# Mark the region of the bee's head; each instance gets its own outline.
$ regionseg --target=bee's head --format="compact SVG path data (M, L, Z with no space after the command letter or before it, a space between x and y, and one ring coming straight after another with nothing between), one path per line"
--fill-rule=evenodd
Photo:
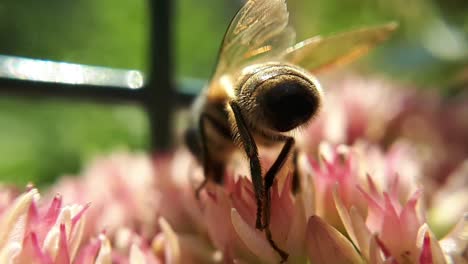
M254 67L251 73L246 75L242 86L239 91L239 100L242 105L242 109L248 112L247 116L255 126L279 132L286 132L295 129L308 121L319 112L322 101L322 90L317 80L309 73L297 67L285 64L266 64L257 68Z

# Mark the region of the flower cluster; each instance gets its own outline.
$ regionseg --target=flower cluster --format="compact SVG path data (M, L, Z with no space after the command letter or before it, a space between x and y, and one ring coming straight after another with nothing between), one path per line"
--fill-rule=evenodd
M0 263L11 263L13 259L15 263L70 263L74 260L83 260L89 258L89 254L98 255L98 241L89 246L89 250L79 250L80 242L83 231L84 223L83 214L89 206L72 205L62 206L62 197L56 196L48 207L39 204L39 196L38 192L35 188L31 188L30 190L14 199L5 207L1 208L0 254Z
M445 104L442 98L408 89L399 90L381 81L371 81L350 76L330 87L323 112L307 129L297 136L300 152L298 159L299 189L294 193L291 166L285 166L278 175L271 190L271 235L277 246L289 254L288 263L422 263L468 263L468 239L468 149L466 138L468 134L468 104L459 103ZM224 185L208 183L197 200L194 191L203 178L203 170L193 157L182 148L169 155L158 155L153 158L143 154L117 153L98 159L87 167L81 175L63 178L50 189L42 200L34 187L21 194L12 188L2 187L0 193L0 263L149 263L278 263L282 259L271 246L265 233L255 228L256 201L247 163L241 152L234 154L227 164ZM269 168L279 152L275 149L260 149L262 168Z

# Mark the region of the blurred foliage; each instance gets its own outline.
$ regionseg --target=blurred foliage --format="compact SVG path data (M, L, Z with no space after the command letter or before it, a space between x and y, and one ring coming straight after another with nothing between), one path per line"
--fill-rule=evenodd
M101 0L97 1L91 0L45 0L41 1L31 0L1 0L0 5L0 53L6 55L12 55L95 65L126 68L145 69L146 65L145 57L147 53L148 25L147 3L143 0Z
M368 25L395 20L400 22L400 30L392 40L378 49L367 59L361 60L360 69L385 74L394 80L432 87L450 87L462 82L468 82L468 33L468 2L464 0L396 0L392 1L380 0L288 0L292 23L297 28L298 41L318 34L328 34ZM64 101L49 101L27 100L2 97L0 101L0 172L3 180L23 184L28 181L44 183L61 174L76 172L84 160L96 153L122 147L141 149L147 147L148 135L144 112L134 106L116 106L88 104ZM146 69L148 65L148 3L144 0L2 0L0 4L0 54L12 55L122 68ZM231 18L242 4L241 0L176 0L174 28L175 61L177 76L187 76L205 79L211 74L222 37Z
M148 128L144 113L141 109L131 106L119 106L101 105L86 103L73 103L48 100L43 101L23 99L8 100L2 99L0 103L0 144L0 174L3 182L13 182L24 185L31 181L39 185L49 182L61 174L78 172L83 162L102 152L107 152L118 148L145 149L148 144Z

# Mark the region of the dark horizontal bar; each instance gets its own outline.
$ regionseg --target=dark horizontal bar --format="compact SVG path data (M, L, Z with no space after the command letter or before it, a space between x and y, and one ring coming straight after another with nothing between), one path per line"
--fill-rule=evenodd
M11 96L55 98L60 98L112 102L135 102L141 104L152 104L147 95L146 81L143 74L136 70L126 70L68 63L0 55L0 94ZM205 81L193 78L183 78L177 82L175 94L175 104L182 105L189 105L204 85Z
M180 105L187 105L192 103L195 97L197 97L200 93L206 84L206 80L196 78L186 77L184 78L178 79L176 82L176 102Z
M149 103L145 99L146 88L136 89L127 89L119 88L77 84L51 83L23 80L0 78L0 95L27 97L58 98L85 100L113 103L112 102ZM176 87L175 100L174 104L181 105L189 105L197 95L202 87L200 81L193 83L189 82L194 79L184 80L179 82Z

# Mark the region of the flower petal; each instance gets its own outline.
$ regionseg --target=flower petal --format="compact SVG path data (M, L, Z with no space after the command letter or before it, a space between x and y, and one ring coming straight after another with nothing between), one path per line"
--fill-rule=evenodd
M418 248L420 248L421 253L427 255L423 256L420 256L420 261L422 260L427 261L431 260L433 263L442 264L446 263L442 250L438 241L434 235L429 228L427 224L423 224L419 230L417 235L417 239L416 244ZM431 259L429 259L427 254L431 254ZM426 247L430 246L430 248ZM426 262L420 262L425 263Z
M69 264L70 262L70 258L68 250L68 244L66 232L65 224L61 224L60 227L60 233L59 246L56 258L54 263L59 264Z
M18 256L19 255L22 249L20 244L16 242L8 244L5 248L4 246L0 251L0 263L9 263L10 260Z
M99 237L99 238L101 242L101 246L98 255L95 260L94 264L110 264L112 263L111 252L112 252L111 245L109 241L106 237L105 235L101 234Z
M33 188L26 193L17 198L11 208L4 214L0 223L0 248L4 247L6 243L14 241L21 243L23 238L26 225L26 220L25 218L28 213L31 204L34 198L38 193L37 189Z
M303 257L305 251L304 246L306 226L306 222L307 218L305 217L304 204L300 196L298 196L295 201L296 205L294 209L294 214L290 217L292 217L292 222L289 229L288 236L286 242L286 249L290 254L289 258L290 263L295 263L296 256L302 255L300 256Z
M70 236L69 244L70 252L70 256L72 260L74 259L77 253L82 240L85 227L85 222L83 217L79 217L78 220L74 221L72 230Z
M45 264L52 264L53 262L49 255L44 253L41 249L38 240L36 233L32 232L25 237L19 256L15 259L16 263L29 263L33 261L37 261L38 263ZM10 260L9 260L4 263L10 263ZM5 262L0 262L3 263Z
M388 194L384 192L385 204L384 203L385 209L383 213L383 222L380 236L379 237L384 245L388 248L393 257L399 256L408 249L406 246L415 242L405 240L407 234L402 233L402 228L399 217Z
M339 188L338 184L336 184L334 189L333 190L333 196L335 204L337 210L341 220L345 228L348 235L352 241L355 246L359 249L360 249L359 244L356 237L354 229L352 225L350 216L347 210L344 205L340 196L338 193L338 188Z
M129 259L130 264L145 264L146 262L145 256L138 246L134 244L133 243L130 250L130 254Z
M274 250L269 244L263 235L260 231L254 229L245 222L239 214L236 209L232 208L231 211L231 218L233 226L236 232L242 241L249 249L253 253L262 260L269 263L277 263L280 261L279 257Z
M358 263L362 263L363 261L350 242L339 232L336 229L329 225L317 216L311 216L308 222L307 229L306 245L309 257L312 263L330 264L339 263L348 263L353 264Z
M83 248L79 253L75 261L74 260L74 264L84 264L93 263L97 256L99 249L100 251L101 243L102 241L98 239L92 239L90 243Z
M433 264L432 254L431 245L430 236L426 233L424 237L424 243L423 241L422 251L419 259L419 263L422 264Z
M165 252L165 258L168 264L169 263L180 263L180 258L181 254L180 249L180 244L177 236L173 229L172 229L170 225L165 219L161 217L158 222L165 237L165 241L167 245Z
M358 210L354 207L354 206L350 208L350 214L352 227L354 231L357 242L357 246L361 253L365 258L369 257L369 247L371 234L366 225L363 216L359 214Z
M384 262L383 258L383 254L379 245L377 241L377 235L373 235L370 240L369 245L369 258L368 256L369 263L376 264L380 264Z
M384 215L385 209L381 206L380 205L377 200L376 200L359 186L357 186L358 189L365 199L368 205L368 213L366 221L366 224L371 232L379 232L382 228L383 223L384 219Z
M360 250L361 254L367 258L369 257L369 243L371 235L370 231L366 225L364 218L359 213L357 209L353 205L348 212L338 194L337 190L338 186L336 186L333 194L337 210L343 223L348 235L352 241L356 248Z
M421 225L421 220L418 215L417 208L417 204L422 193L422 190L417 190L408 201L404 207L401 213L400 217L401 225L403 230L402 232L406 234L408 238L411 238L411 240L414 240L418 230Z
M55 222L60 213L60 211L62 207L62 196L58 194L53 198L53 200L43 220L49 229Z

